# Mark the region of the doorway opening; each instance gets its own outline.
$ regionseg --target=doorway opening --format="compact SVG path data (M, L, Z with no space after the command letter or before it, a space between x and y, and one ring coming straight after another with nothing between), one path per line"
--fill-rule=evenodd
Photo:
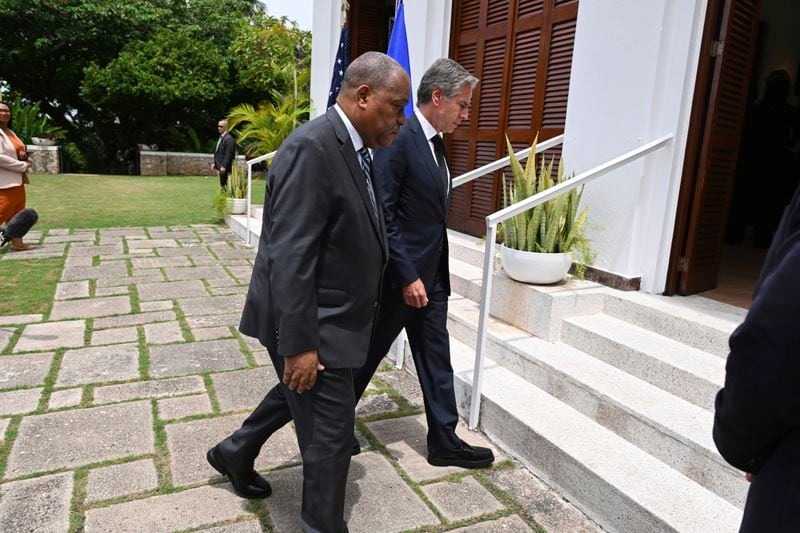
M747 308L770 242L785 207L789 202L800 179L800 35L792 29L792 21L800 19L800 4L776 0L710 0L692 117L666 294L698 294L727 303Z

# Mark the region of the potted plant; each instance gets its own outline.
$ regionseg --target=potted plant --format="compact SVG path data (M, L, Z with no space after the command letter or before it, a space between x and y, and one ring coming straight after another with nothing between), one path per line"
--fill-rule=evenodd
M589 210L585 208L579 213L578 208L583 191L582 186L579 190L574 189L501 223L503 242L501 249L501 262L505 271L511 278L525 283L550 284L561 281L569 270L573 260L573 254L577 255L576 272L580 278L584 274L585 264L591 261L589 242L582 230ZM503 174L504 207L514 204L549 188L568 179L565 175L563 157L559 163L556 181L552 180L554 162L552 158L547 164L542 156L537 173L535 152L538 136L532 144L531 155L524 169L515 155L508 138L506 138L514 183L506 183L506 178Z
M241 214L245 213L247 206L246 193L247 195L247 184L243 174L235 160L229 173L227 186L226 190L227 194L227 212L231 214Z

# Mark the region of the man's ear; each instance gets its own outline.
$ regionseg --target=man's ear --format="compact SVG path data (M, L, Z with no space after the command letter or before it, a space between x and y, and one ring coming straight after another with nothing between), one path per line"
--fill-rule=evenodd
M368 85L360 85L356 90L356 97L357 105L362 108L366 106L368 99L372 96L372 92Z
M443 95L441 87L437 87L432 90L431 95L431 100L434 105L439 105L439 104L443 98Z

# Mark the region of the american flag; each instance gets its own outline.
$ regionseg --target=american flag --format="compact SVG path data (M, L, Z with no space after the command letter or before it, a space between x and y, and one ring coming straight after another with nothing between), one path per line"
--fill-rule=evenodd
M342 28L337 55L333 67L332 77L327 105L328 108L334 105L340 89L344 73L349 63L349 28L346 23Z

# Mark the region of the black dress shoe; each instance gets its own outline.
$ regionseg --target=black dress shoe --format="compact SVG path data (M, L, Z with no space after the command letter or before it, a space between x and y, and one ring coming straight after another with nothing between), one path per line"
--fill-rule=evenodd
M361 452L361 446L357 438L354 435L353 440L353 442L351 450L351 456L355 456L360 454Z
M248 499L262 499L267 497L272 493L270 484L254 470L247 472L238 472L225 463L224 457L216 446L207 451L207 460L210 465L221 474L227 477L231 483L235 493L241 497Z
M455 466L465 468L477 468L486 467L492 464L494 460L494 455L490 449L483 447L472 446L461 440L461 448L446 452L428 455L428 463L435 466Z

